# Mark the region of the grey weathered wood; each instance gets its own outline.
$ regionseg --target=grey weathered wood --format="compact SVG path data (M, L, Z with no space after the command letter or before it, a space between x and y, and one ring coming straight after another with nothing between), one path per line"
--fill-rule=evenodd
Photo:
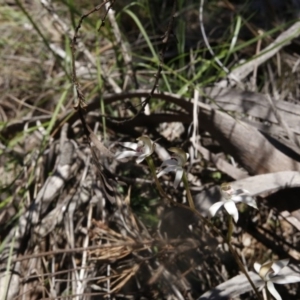
M291 171L283 171L285 172L272 173L254 176L235 181L230 184L235 189L247 189L251 195L255 196L278 191L278 190L286 188L291 188L300 187L300 173Z
M199 125L210 133L221 145L223 149L237 159L238 162L251 174L262 174L290 170L300 170L300 166L299 163L293 160L278 150L255 128L222 112L200 106L199 115Z
M210 103L211 107L215 109L219 108L228 111L238 112L268 121L277 125L277 119L272 110L264 94L247 91L242 91L237 89L227 88L222 89L214 87L212 88L206 88L203 92L213 100ZM289 127L296 133L300 135L300 105L281 100L275 100L276 108L277 108Z

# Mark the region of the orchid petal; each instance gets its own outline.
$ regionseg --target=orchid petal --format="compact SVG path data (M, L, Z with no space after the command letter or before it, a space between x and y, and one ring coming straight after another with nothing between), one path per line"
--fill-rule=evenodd
M265 284L264 284L260 286L258 290L260 293L262 291L265 286Z
M230 199L236 203L244 201L243 200L243 196L239 195L233 195L233 197L232 195Z
M121 159L125 158L138 156L137 152L133 151L131 151L127 150L129 151L124 151L116 153L115 155L115 159Z
M288 284L293 283L300 282L300 276L294 275L279 275L271 279L272 282L278 284Z
M264 281L268 281L270 278L271 273L273 272L271 268L271 267L273 263L272 261L270 262L264 263L261 267L259 271L259 275Z
M229 183L225 182L221 184L221 189L222 191L227 193L228 194L232 195L235 191L231 186Z
M268 290L276 300L282 300L281 296L280 295L275 288L275 287L272 281L268 281L267 284L267 288Z
M136 163L138 164L142 162L145 158L149 156L149 154L145 154L147 153L143 154L139 155L140 156L136 159Z
M142 143L143 152L146 156L150 156L153 153L155 146L154 142L147 136L142 136L136 139Z
M219 202L214 203L209 209L209 212L212 217L214 217L217 212L224 204L225 203L221 201Z
M231 186L230 184L226 183L222 183L221 188L221 193L224 198L224 199L228 200L231 199L232 196L235 191L234 190Z
M179 167L180 166L184 166L189 156L187 152L186 154L182 149L175 147L173 147L168 149L169 151L174 153L174 158L176 158L178 162Z
M271 267L273 271L272 275L274 276L278 274L282 268L283 268L288 265L289 261L289 259L282 259L284 260L279 260L275 262L274 261Z
M175 175L175 179L173 184L174 188L177 188L179 183L180 183L181 180L183 175L183 169L179 167L179 169L178 167Z
M258 209L257 206L255 199L250 195L244 194L240 194L242 195L236 195L232 196L231 201L232 199L235 203L239 202L242 202L256 209Z
M258 209L256 201L252 196L246 196L242 201L242 202L247 204L247 205L252 207L256 209Z
M238 216L239 217L238 211L234 202L229 200L224 203L224 207L228 213L228 214L232 216L235 222L239 221L238 220Z
M262 265L256 262L254 264L254 268L257 273L259 274L260 272L261 266Z
M161 177L161 176L171 172L176 172L177 168L177 166L169 166L167 167L162 170L157 174L157 178Z
M172 159L168 159L163 162L161 166L162 167L171 165L174 166L178 166L178 163L176 159L170 158Z
M125 142L120 144L125 148L128 148L133 150L136 151L138 147L138 144L136 143L129 142Z
M234 194L246 194L250 195L250 192L248 190L244 189L238 189L234 191Z

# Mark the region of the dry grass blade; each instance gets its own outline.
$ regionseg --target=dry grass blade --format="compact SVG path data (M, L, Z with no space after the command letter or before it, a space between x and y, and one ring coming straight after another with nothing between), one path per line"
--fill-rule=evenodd
M300 22L295 22L292 26L278 36L273 43L272 43L264 49L261 50L259 55L254 57L248 62L241 65L236 68L227 75L229 79L233 78L238 81L242 81L248 75L253 71L253 65L259 66L275 55L281 49L285 46L290 44L292 39L297 38L300 34ZM227 80L223 80L218 83L220 87L227 86ZM232 82L235 84L235 81Z

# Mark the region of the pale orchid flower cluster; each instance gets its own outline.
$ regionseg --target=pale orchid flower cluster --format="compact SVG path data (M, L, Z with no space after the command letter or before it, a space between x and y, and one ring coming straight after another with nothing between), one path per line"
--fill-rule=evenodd
M235 203L242 202L257 209L256 201L247 190L241 189L235 190L226 184L221 185L222 200L212 205L209 210L211 216L215 216L217 212L223 205L228 214L232 216L235 222L237 222L239 217L238 210ZM115 158L119 160L124 158L135 157L138 164L142 162L147 157L151 156L155 149L155 143L147 136L142 136L137 139L138 143L133 143L127 142L122 144L125 149L126 150L115 153ZM161 166L161 171L157 173L157 178L162 176L171 172L175 172L175 179L173 184L174 188L177 188L183 177L184 171L184 166L190 156L181 149L176 147L173 147L168 150L172 153L170 158L164 161Z
M264 288L265 287L276 300L282 300L281 296L279 294L275 288L274 283L277 284L288 284L293 283L300 282L300 275L283 275L279 274L282 269L288 265L289 261L289 259L284 259L274 262L268 262L262 265L258 263L254 263L254 268L264 282L264 284L260 289L260 290Z
M118 160L131 157L136 157L136 163L140 163L146 158L150 156L154 152L155 148L155 143L147 136L142 136L137 139L139 141L136 143L132 143L128 142L121 144L126 150L115 153L115 158ZM174 187L177 188L182 178L184 170L184 166L188 158L188 154L179 148L173 147L168 150L173 153L170 159L164 161L161 166L162 170L157 174L157 178L170 172L174 172L175 174Z
M213 204L208 210L213 218L222 206L236 223L238 221L239 215L236 203L240 202L257 209L257 205L255 199L251 196L250 192L244 189L234 189L228 184L221 184L221 193L222 197L221 201ZM300 276L296 276L292 275L286 276L279 274L282 269L288 265L289 260L286 259L275 262L271 262L261 265L258 263L254 263L254 268L264 282L264 284L261 289L265 287L276 300L281 300L281 297L275 288L273 284L284 284L300 282ZM175 172L174 188L177 188L184 175L184 167L188 159L189 155L179 148L174 147L169 149L172 154L170 158L164 161L161 166L161 170L156 174L157 178L162 176L171 172ZM124 151L118 152L114 155L116 159L122 159L132 157L136 157L136 161L138 164L151 155L155 149L155 144L148 136L140 136L137 143L123 143Z

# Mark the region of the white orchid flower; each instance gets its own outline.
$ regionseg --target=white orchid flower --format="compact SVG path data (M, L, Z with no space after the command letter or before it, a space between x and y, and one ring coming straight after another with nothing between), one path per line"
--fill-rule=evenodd
M137 137L138 143L134 143L128 142L122 144L122 146L127 149L126 150L118 152L115 155L115 159L119 160L124 158L133 157L137 157L136 162L137 164L141 163L144 159L152 154L155 148L155 143L147 136L142 136L138 138Z
M173 147L169 149L168 150L173 153L171 157L171 158L166 160L162 163L161 168L164 168L157 174L157 178L161 177L161 176L170 172L175 172L175 179L173 184L174 188L177 188L183 176L184 169L183 168L189 156L187 152L186 154L182 149L175 147Z
M268 290L276 300L282 300L281 296L279 294L276 289L275 290L274 284L287 284L291 283L300 282L300 276L292 275L280 275L279 273L282 269L288 265L289 261L289 259L284 259L274 262L268 262L262 265L258 263L254 263L254 268L255 270L259 275L265 283L265 285L261 288L266 287Z
M257 209L257 205L255 199L250 195L249 191L242 189L235 190L228 184L222 184L221 187L221 191L222 197L221 201L218 202L213 204L209 209L211 216L215 216L215 215L219 209L223 206L228 213L228 214L232 216L235 222L237 222L239 217L238 210L236 206L236 203L241 202L245 203L250 206L256 209Z

